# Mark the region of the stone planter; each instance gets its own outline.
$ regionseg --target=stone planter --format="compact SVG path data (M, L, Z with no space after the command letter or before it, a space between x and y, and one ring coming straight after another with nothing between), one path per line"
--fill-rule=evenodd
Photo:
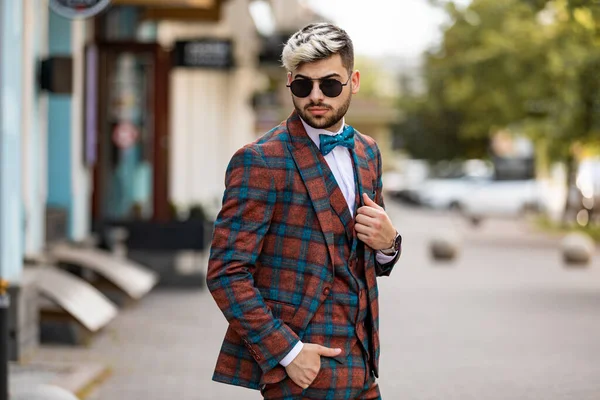
M446 231L438 233L430 239L429 246L430 256L437 261L452 261L459 255L461 244L461 239L459 233L450 231Z
M587 266L590 262L595 251L595 244L592 238L582 233L570 233L564 237L561 243L561 252L563 260L566 266L575 266L580 267Z
M205 259L211 245L214 222L198 218L192 218L187 220L163 222L143 221L127 221L110 223L108 228L104 228L106 233L117 227L127 231L123 243L127 253L127 257L146 266L160 275L159 285L164 286L189 287L202 287L205 283ZM196 264L182 270L180 260L184 254L192 254L192 263ZM114 245L109 242L108 246L112 249L118 249Z

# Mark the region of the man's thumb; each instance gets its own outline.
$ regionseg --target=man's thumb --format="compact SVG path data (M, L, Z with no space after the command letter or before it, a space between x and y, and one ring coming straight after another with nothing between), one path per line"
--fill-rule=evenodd
M363 193L364 204L368 206L376 208L380 208L379 205L372 200L371 199L366 193Z
M341 353L341 349L337 348L333 349L334 348L328 348L320 345L318 351L319 355L329 357L334 357L340 354Z

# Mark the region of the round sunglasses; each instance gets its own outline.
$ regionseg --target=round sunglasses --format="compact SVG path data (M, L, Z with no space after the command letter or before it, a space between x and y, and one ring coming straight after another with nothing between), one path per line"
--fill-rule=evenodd
M320 79L315 79L303 78L294 80L286 87L289 87L293 95L300 98L308 97L312 91L314 81L319 81L319 88L324 95L331 98L339 96L345 86L350 82L351 76L350 76L345 84L335 79L330 78Z

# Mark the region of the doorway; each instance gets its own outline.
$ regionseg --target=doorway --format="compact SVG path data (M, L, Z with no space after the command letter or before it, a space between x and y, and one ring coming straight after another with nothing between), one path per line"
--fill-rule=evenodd
M97 44L98 99L97 110L97 160L94 170L93 216L96 222L124 222L134 220L165 221L170 218L168 195L168 116L170 56L168 52L155 43L127 43L119 42Z

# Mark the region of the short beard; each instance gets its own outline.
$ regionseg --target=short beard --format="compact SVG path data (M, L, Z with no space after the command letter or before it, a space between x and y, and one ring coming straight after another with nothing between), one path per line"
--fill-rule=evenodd
M334 112L332 116L328 117L311 115L307 109L310 107L323 107L332 110L332 107L324 103L315 104L311 102L302 109L296 104L296 99L292 96L293 103L297 113L308 125L316 129L327 129L333 126L337 123L344 117L348 110L351 102L352 94L350 94L345 102L337 110L333 109Z

